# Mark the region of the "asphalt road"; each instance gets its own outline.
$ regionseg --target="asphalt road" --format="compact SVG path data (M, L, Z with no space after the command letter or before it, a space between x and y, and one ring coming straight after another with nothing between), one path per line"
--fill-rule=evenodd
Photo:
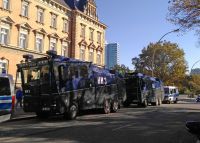
M197 104L191 100L187 99L183 99L182 101L177 104L166 104L159 107L138 108L133 106L129 108L122 108L118 113L114 113L106 115L96 112L90 112L78 117L76 121L67 121L60 117L54 117L47 120L40 120L35 118L33 119L2 123L0 125L0 143L19 143L26 142L49 143L53 142L62 143L62 142L67 143L196 143L196 137L187 132L185 128L185 122L189 120L195 120L200 121L200 104Z

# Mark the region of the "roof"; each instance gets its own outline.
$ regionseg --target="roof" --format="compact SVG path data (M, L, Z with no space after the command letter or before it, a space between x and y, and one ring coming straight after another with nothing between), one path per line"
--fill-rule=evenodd
M95 6L96 6L95 0L57 0L55 1L60 1L60 3L63 2L69 6L67 7L70 7L72 9L77 9L83 12L84 12L85 7L89 1L90 2Z
M81 11L83 12L88 0L79 0L79 2L77 4L77 8Z
M70 7L67 2L68 1L74 1L72 0L53 0L56 2L68 8L70 8Z
M70 7L68 8L75 9L75 5L76 1L79 1L77 0L61 0L63 1Z

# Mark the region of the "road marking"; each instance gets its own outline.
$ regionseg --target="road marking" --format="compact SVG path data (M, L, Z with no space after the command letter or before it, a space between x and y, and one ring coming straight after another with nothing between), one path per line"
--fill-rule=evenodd
M11 114L6 114L8 115L4 115L0 116L0 123L8 120L11 118Z
M116 131L124 128L129 127L135 124L129 124L127 125L123 125L125 126L118 127L112 130L112 131Z

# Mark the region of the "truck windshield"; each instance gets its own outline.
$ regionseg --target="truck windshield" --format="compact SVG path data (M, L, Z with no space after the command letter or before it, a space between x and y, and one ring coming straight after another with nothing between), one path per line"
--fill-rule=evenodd
M165 94L169 94L169 88L164 88L164 92Z
M42 84L49 83L49 66L45 65L47 66L37 67L33 67L26 69L23 70L24 78L24 83L27 84L31 83L32 82L39 81L41 85Z

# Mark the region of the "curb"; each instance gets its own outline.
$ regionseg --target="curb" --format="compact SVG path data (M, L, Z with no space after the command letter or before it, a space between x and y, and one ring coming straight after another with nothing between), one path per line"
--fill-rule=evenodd
M12 118L9 120L5 122L11 122L24 120L28 120L36 118L36 115L29 115L31 116L26 116L20 117Z

